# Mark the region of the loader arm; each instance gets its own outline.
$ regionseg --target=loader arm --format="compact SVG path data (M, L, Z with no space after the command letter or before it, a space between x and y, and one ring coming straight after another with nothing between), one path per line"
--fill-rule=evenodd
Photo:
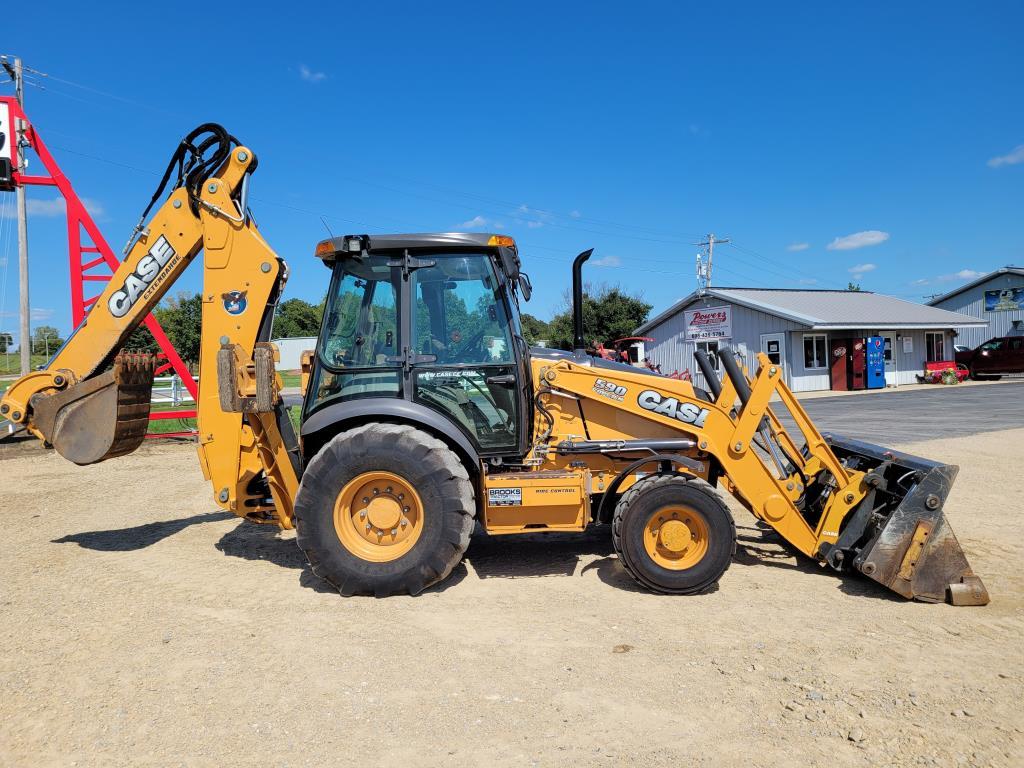
M257 165L252 151L236 145L220 127L220 138L193 145L190 140L204 134L203 126L182 142L193 150L179 174L175 188L138 232L121 264L82 323L42 370L30 372L15 382L0 401L0 414L16 428L24 428L77 464L91 464L130 452L140 445L147 427L154 361L150 356L119 352L126 339L141 324L197 256L203 253L202 326L197 413L198 451L203 474L213 485L216 504L239 515L291 528L293 503L298 484L297 445L280 398L281 383L273 367L275 351L269 341L273 311L287 276L287 266L262 238L245 205L248 177ZM204 156L214 145L221 153L207 175L203 173Z
M720 359L726 375L720 381L710 372L713 394L698 392L690 383L620 368L599 367L577 359L534 363L547 407L559 413L559 402L569 396L578 403L558 417L559 428L540 436L548 450L548 461L568 468L583 455L598 453L630 463L612 486L616 491L628 487L630 473L658 465L720 485L757 518L773 528L794 550L838 571L856 570L906 597L935 602L947 599L958 605L984 605L990 600L986 589L970 567L944 515L943 505L958 468L820 432L784 381L781 368L759 353L757 372L750 378L724 345ZM790 434L779 416L786 412L795 428ZM635 459L649 452L648 467ZM592 471L606 468L591 459ZM672 433L686 435L686 439L671 440ZM674 445L672 456L662 449Z

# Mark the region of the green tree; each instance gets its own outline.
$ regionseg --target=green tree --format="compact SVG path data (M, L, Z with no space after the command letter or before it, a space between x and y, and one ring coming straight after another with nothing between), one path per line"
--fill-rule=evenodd
M521 317L521 321L524 338L529 345L535 345L537 341L550 338L550 328L549 324L532 315L524 312Z
M6 354L9 349L13 347L13 337L10 333L0 332L0 354Z
M584 341L589 349L597 341L608 345L616 339L632 335L635 329L645 321L652 307L638 295L630 295L617 286L602 286L595 288L587 285L584 291L583 310ZM553 347L570 350L573 343L572 310L571 306L555 315L550 324L550 339Z
M859 292L862 290L859 283L854 283L853 281L848 281L847 291L855 292Z
M201 349L201 332L202 300L199 294L190 295L185 292L174 298L167 299L164 304L156 309L154 313L172 343L184 361L190 365L199 361Z
M47 325L43 325L35 328L32 335L31 345L33 354L42 355L51 354L63 344L64 340L60 335L58 329L52 326Z
M313 305L301 299L293 298L278 304L275 312L274 325L274 338L287 338L317 336L319 332L324 308L323 304Z
M160 351L154 338L144 323L134 330L122 345L122 349L134 352L142 352L154 354Z

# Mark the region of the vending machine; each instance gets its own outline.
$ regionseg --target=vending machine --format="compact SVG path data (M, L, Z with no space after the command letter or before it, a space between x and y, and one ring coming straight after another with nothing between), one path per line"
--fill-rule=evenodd
M832 338L831 343L831 358L830 369L831 389L835 391L845 391L849 389L849 348L850 340L845 338Z
M849 364L849 390L861 390L866 388L866 342L864 338L853 338L849 340L850 353Z
M872 336L867 338L866 351L866 369L867 389L885 388L884 338L879 336Z

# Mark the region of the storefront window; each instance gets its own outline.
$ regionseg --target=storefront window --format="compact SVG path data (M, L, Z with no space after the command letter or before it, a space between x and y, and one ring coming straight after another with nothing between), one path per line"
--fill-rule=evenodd
M806 334L803 336L804 352L804 366L805 370L809 370L824 369L828 367L827 342L826 334Z
M719 370L719 360L718 356L719 352L719 341L700 341L696 343L696 349L704 352L707 354L712 366L716 371Z
M926 353L928 362L936 362L945 360L944 345L944 333L927 332L926 335Z

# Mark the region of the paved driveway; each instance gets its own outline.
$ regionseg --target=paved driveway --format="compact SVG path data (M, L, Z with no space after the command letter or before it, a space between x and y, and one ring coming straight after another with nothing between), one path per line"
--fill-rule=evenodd
M885 445L984 432L1024 426L1024 380L997 384L964 387L935 385L934 389L805 399L802 404L820 430Z

